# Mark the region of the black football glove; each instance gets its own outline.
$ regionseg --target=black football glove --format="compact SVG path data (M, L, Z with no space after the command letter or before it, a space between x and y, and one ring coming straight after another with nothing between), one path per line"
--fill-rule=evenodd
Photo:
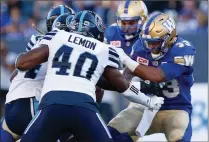
M148 80L144 80L146 81L141 81L141 87L140 91L145 94L151 94L155 95L159 97L163 97L162 86L157 83L154 83Z

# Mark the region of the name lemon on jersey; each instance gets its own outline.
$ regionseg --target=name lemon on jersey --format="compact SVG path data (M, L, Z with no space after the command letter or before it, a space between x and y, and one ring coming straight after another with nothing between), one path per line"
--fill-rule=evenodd
M77 36L70 35L68 41L69 42L74 43L78 45L82 45L84 47L94 50L96 46L97 43L89 41L89 40L84 39L80 37L75 37Z

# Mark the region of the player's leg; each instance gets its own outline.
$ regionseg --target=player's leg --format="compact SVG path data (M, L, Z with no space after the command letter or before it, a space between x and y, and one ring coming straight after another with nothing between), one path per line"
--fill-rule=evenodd
M14 142L19 139L20 136L12 132L8 127L4 119L1 126L1 133L0 134L1 134L0 138L1 142Z
M143 112L144 110L144 106L140 105L141 104L130 103L128 107L119 113L109 122L108 126L112 127L116 129L121 133L125 133L128 132L130 136L131 135L136 135L135 132L136 128L138 125L142 117Z
M135 133L136 128L141 120L143 113L145 107L139 104L134 103L130 103L128 107L119 113L109 122L108 127L109 128L115 142L121 138L121 142L124 138L125 139L129 140L130 139L126 134L128 133L131 137L133 141L136 141L138 138Z
M180 110L168 110L163 112L165 112L165 120L163 125L165 126L164 132L166 137L168 141L190 141L191 139L192 134L191 119L190 115L186 111Z
M74 126L70 129L72 130L76 140L79 142L113 142L112 139L112 137L106 125L99 114L100 113L96 113L96 112L86 108L74 106L71 108L73 108L72 113L74 110L73 116L71 117L78 118L74 120L74 125L71 126Z
M3 142L12 141L18 140L22 134L35 113L35 108L34 99L36 98L23 98L11 102L5 105L5 118L2 125L1 137L1 141Z
M22 137L21 138L21 142L56 142L62 133L64 133L64 126L68 124L63 120L63 119L67 113L65 113L69 111L68 110L66 111L64 105L50 105L37 112L36 115L25 130L25 131Z

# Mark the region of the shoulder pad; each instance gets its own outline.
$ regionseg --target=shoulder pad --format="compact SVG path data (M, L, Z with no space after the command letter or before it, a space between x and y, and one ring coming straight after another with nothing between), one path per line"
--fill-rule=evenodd
M42 36L44 35L32 35L28 43L27 42L26 51L31 51L29 50L33 49L34 46L38 41L39 40L44 37Z
M178 64L186 66L192 66L194 62L196 51L195 47L188 41L186 40L181 40L176 43L175 44L172 50L174 57L174 61L177 65Z

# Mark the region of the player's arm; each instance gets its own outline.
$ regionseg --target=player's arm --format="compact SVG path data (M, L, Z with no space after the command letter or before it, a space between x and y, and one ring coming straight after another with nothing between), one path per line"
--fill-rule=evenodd
M49 54L49 50L48 45L43 44L42 43L39 47L29 51L26 53L22 53L17 57L16 62L16 67L18 70L25 71L29 69L31 69L35 67L35 66L47 61L48 59Z
M112 87L112 89L115 91L119 91L117 92L121 93L128 89L130 84L122 75L117 69L110 66L107 66L105 69L103 74L104 76L108 81Z
M134 76L130 70L131 69L125 68L124 69L123 74L124 78L125 78L129 81L131 81L132 80Z
M189 64L186 62L191 62L186 60L188 59L184 59L185 63L183 64L171 63L167 63L163 64L159 67L158 68L142 65L133 60L128 56L120 50L117 49L118 52L120 56L120 59L126 66L130 71L128 72L132 72L132 74L144 80L150 80L150 81L158 83L173 79L179 76L183 73L187 72L191 72L194 70L186 64Z
M135 61L133 60L128 56L124 53L124 51L119 48L115 48L113 49L117 50L118 55L120 56L120 61L129 69L125 69L127 74L129 71L129 77L130 75L129 79L131 77L130 72L134 75L139 77L140 78L144 80L149 80L153 82L163 82L165 80L165 76L163 70L159 68L152 67L141 65Z
M128 82L117 69L113 67L107 66L104 71L104 76L111 84L113 86L117 89L115 90L121 93L129 100L133 102L141 104L146 106L150 108L157 109L159 109L164 102L164 99L160 97L151 98L140 92L140 82Z
M105 90L116 91L116 88L110 84L110 82L104 77L104 73L100 78L96 85L96 86Z

